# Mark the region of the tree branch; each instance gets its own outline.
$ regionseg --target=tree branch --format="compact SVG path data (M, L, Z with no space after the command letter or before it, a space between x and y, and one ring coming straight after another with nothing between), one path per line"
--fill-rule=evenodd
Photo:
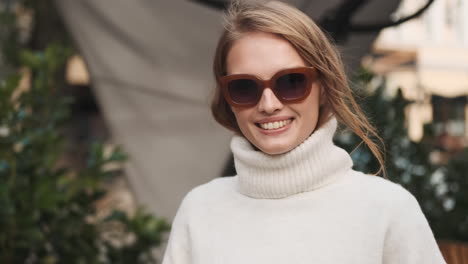
M353 25L353 23L350 27L351 32L370 32L379 31L385 28L399 25L410 20L418 17L421 15L433 4L434 0L428 0L428 2L421 8L413 14L403 18L399 19L396 21L383 22L372 24L357 24Z

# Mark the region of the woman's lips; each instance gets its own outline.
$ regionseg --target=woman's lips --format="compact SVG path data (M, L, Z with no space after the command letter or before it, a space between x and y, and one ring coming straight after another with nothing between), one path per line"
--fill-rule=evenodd
M286 120L290 120L290 122L283 126L284 127L269 129L264 129L259 125L261 124L257 123L255 124L258 128L261 133L265 135L275 135L280 134L284 132L289 129L292 125L295 119L294 118L286 119Z

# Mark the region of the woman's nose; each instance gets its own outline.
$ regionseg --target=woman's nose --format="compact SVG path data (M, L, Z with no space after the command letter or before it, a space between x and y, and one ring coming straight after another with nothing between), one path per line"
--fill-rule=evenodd
M261 97L259 102L257 106L259 112L263 112L269 114L271 114L281 109L282 109L283 105L281 101L278 99L270 88L265 88L267 89L264 89Z

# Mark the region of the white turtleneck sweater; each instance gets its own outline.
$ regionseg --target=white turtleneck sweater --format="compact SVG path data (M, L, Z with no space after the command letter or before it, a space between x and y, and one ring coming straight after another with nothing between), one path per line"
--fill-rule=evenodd
M255 150L245 138L235 135L230 143L238 176L218 178L192 189L184 198L175 217L162 264L380 264L438 264L445 263L426 219L413 195L400 186L380 177L368 175L352 170L352 160L347 152L333 144L332 138L337 126L337 119L331 119L295 149L280 155L270 155Z

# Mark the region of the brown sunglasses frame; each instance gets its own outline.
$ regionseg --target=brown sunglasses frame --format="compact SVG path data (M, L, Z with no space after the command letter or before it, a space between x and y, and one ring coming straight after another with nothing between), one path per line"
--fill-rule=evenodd
M277 72L268 80L264 80L255 75L251 74L236 74L228 75L220 77L218 81L224 97L227 102L232 106L237 107L248 107L255 106L260 100L264 90L268 87L272 90L275 95L281 102L286 103L292 103L299 102L305 99L310 93L312 88L312 84L316 79L318 75L316 68L304 66L305 67L299 67L284 69ZM306 75L306 92L302 97L294 99L287 99L280 97L275 89L275 84L277 79L282 76L291 73L302 73ZM228 85L229 81L236 80L238 79L248 79L254 81L258 86L260 90L261 90L256 99L255 102L250 103L240 104L232 100L229 94L228 89Z

